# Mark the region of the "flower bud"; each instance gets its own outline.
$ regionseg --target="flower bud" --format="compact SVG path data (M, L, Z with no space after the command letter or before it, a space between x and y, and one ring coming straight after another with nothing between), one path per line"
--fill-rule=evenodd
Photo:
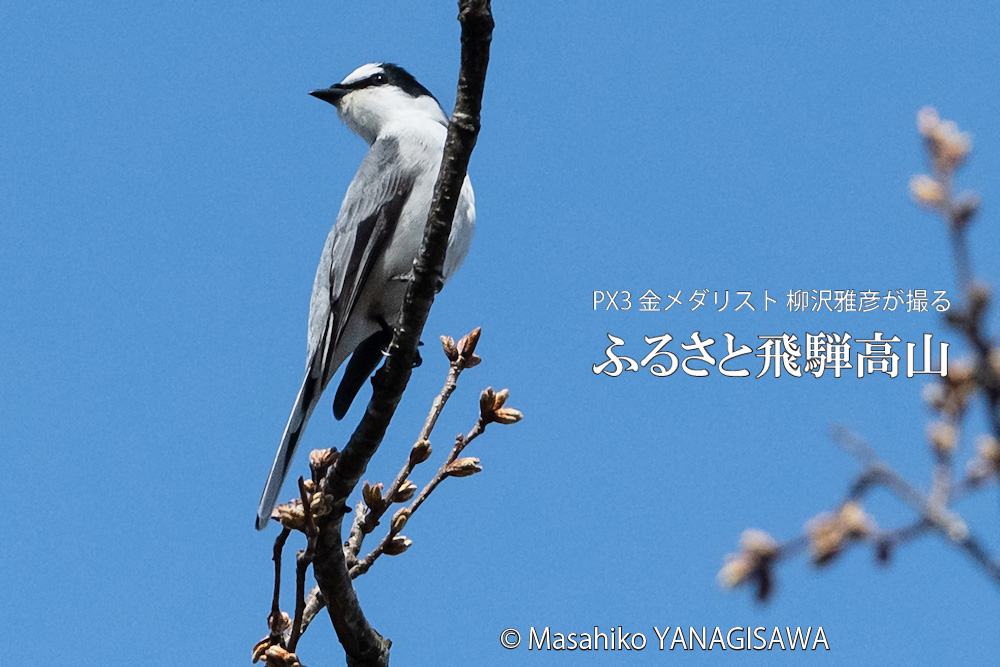
M441 336L442 347L446 356L450 362L455 362L459 357L458 349L453 338L449 336Z
M951 424L946 422L935 422L928 427L928 437L935 452L939 454L949 454L954 451L957 439L957 435L955 427Z
M398 534L405 526L410 515L410 510L407 508L402 508L396 512L391 521L391 532L394 534Z
M729 556L717 576L718 581L721 586L728 589L734 588L744 582L754 569L754 564L751 559L742 554L739 555Z
M848 536L859 538L867 537L873 527L868 516L864 511L859 503L855 502L848 502L840 509L839 518L842 527Z
M812 520L807 527L814 565L822 565L828 563L843 550L845 536L843 527L838 517L827 514L823 514Z
M482 471L479 459L474 457L465 457L456 460L449 465L445 471L447 475L457 477L464 477L472 475Z
M266 651L265 656L265 663L267 667L300 667L300 664L295 654L290 652L278 645L272 645Z
M921 391L921 398L932 410L940 411L945 407L947 395L944 386L937 383L925 385Z
M779 548L777 542L767 532L757 529L747 529L740 535L740 548L742 552L758 560L767 559L771 559L777 556Z
M407 480L401 484L393 498L393 501L399 503L407 502L413 498L417 489L416 484L409 480Z
M987 462L996 470L1000 470L1000 443L994 436L982 436L977 439L977 456Z
M519 422L523 418L523 414L518 410L511 408L502 408L494 411L493 416L494 421L501 424L513 424Z
M945 121L940 123L933 134L933 138L936 143L936 156L941 165L947 169L952 169L961 164L971 151L972 147L972 138L969 133L959 131L957 124L952 121Z
M940 121L937 110L933 107L929 106L925 106L918 111L917 118L917 123L918 131L926 137L930 137L938 126Z
M501 408L509 397L509 389L505 388L500 391L496 392L493 406L495 411Z
M488 387L481 393L480 400L480 409L481 417L486 421L492 421L492 415L495 403L496 397L492 387Z
M305 526L305 515L301 499L294 499L288 502L278 505L272 513L272 517L279 521L283 527L293 530L304 530Z
M372 486L367 480L364 484L362 493L365 504L371 508L381 507L383 501L382 492L384 485L380 482Z
M409 461L411 466L419 464L427 460L431 454L432 451L429 440L419 440L412 448L409 457Z
M1000 468L1000 444L994 436L986 435L977 438L975 457L968 464L967 473L969 481L974 484L978 484L996 475Z
M335 448L311 450L309 458L310 468L315 471L325 472L330 467L334 464L339 456L339 451Z
M392 556L401 554L404 552L412 545L412 541L404 536L398 535L387 543L384 549L384 554Z
M310 511L314 517L319 517L327 515L333 511L334 505L334 498L333 494L316 493L310 497Z
M939 206L945 201L945 188L940 182L927 175L919 175L913 177L910 182L910 189L911 195L917 203L927 207L934 208Z
M481 331L481 327L478 327L465 336L459 341L458 346L459 354L467 359L471 357L474 353L480 337Z

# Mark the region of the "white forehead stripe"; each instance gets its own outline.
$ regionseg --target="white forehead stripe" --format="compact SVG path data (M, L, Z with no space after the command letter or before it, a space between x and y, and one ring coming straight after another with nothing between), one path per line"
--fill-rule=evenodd
M382 67L382 63L368 63L358 68L348 75L340 84L349 85L365 79L375 74L383 71Z

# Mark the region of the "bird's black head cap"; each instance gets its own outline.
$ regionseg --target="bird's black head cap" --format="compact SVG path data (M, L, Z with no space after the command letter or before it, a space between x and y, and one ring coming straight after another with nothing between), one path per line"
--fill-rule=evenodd
M404 68L392 63L383 63L381 66L386 78L386 83L397 87L405 93L415 98L424 95L428 96L436 100L432 93L422 85L408 72Z

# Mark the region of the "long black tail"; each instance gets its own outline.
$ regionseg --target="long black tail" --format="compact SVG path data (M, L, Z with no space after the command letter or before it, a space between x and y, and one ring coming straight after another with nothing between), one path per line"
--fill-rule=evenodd
M307 423L319 399L320 387L318 378L311 377L307 370L284 431L282 439L271 468L260 500L255 524L258 531L264 529L277 502L279 494L300 439Z

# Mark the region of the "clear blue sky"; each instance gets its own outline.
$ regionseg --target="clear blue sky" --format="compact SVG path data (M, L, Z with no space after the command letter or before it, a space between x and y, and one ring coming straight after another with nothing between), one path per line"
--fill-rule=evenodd
M920 378L710 378L593 375L611 332L642 357L642 335L708 336L756 345L758 335L834 331L865 337L878 329L915 342L924 331L961 346L935 313L786 313L783 296L791 289L956 289L944 235L936 220L909 202L907 180L924 166L914 113L928 103L975 134L975 154L961 181L984 194L984 217L971 238L981 277L1000 284L997 203L1000 199L1000 11L983 3L859 2L807 8L801 3L551 3L499 1L479 145L470 164L480 225L468 260L437 301L426 329L424 358L367 479L384 480L397 470L446 371L434 340L482 326L482 365L467 373L433 439L440 457L454 433L472 426L479 389L504 386L527 418L517 426L492 428L468 452L483 459L484 474L447 482L405 528L415 545L405 556L379 561L358 587L372 624L393 640L394 665L657 664L672 657L649 648L638 654L540 654L500 648L501 630L548 626L563 633L621 626L654 639L652 626L824 626L830 654L689 653L691 662L871 664L974 664L995 656L999 593L963 556L931 537L903 549L888 569L859 549L818 573L800 559L779 568L777 596L768 607L719 589L714 575L746 526L791 538L809 517L835 504L857 466L827 438L832 422L851 426L924 488L930 476ZM0 8L0 290L0 439L5 467L0 492L0 621L32 665L173 664L194 653L206 664L247 664L253 643L266 633L275 527L262 536L252 529L255 506L302 372L309 291L320 248L366 146L306 91L334 83L363 62L384 60L404 64L451 110L459 51L455 3L56 3L41 1ZM593 312L593 290L691 294L696 289L778 295L771 311ZM342 444L363 411L364 399L338 424L324 401L307 433L307 448ZM299 646L305 664L341 664L333 633L322 617ZM959 506L989 544L1000 550L997 492ZM885 525L906 516L889 498L877 496L871 505Z

